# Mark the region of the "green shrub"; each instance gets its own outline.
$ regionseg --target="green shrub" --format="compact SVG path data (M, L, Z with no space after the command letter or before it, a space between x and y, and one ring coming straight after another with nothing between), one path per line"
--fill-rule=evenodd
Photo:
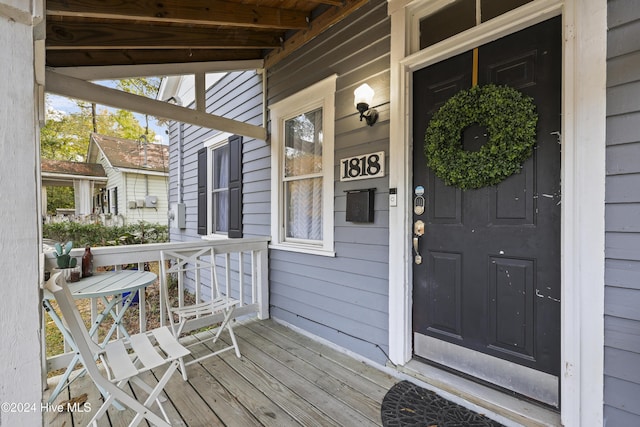
M85 245L96 246L110 246L135 244L168 242L168 225L148 223L142 221L135 224L131 224L123 226L105 226L101 224L83 224L71 222L67 222L43 224L43 238L50 239L59 242L73 241L76 247L84 247Z

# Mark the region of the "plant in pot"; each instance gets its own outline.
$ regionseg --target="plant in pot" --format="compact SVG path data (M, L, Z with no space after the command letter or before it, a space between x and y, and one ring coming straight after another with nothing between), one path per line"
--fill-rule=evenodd
M77 259L70 256L70 252L73 247L73 241L68 241L64 246L57 242L54 247L55 251L56 261L58 268L53 269L53 273L58 271L62 272L66 280L72 282L78 281L80 277L80 267L77 266Z

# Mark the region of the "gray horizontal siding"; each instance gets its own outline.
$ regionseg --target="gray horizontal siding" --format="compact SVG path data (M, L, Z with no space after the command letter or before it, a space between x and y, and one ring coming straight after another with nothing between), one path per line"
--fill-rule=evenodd
M639 425L636 421L640 414L640 406L638 406L638 396L640 396L640 386L638 383L606 375L604 385L605 396L604 398L605 408L612 407L627 413L626 420L618 424L610 424L608 417L606 417L606 425L625 427ZM631 361L625 360L621 363L628 363Z
M629 261L608 259L605 266L606 268L605 280L608 285L618 287L640 289L640 262L636 261Z
M608 348L622 350L635 353L640 353L640 331L638 330L636 321L628 319L624 319L616 317L608 316L605 320L605 329L607 332L605 338L605 344Z
M634 143L640 142L640 135L637 130L638 125L640 122L640 112L634 112L621 115L608 117L607 122L606 137L608 146L621 144Z
M606 196L605 217L606 244L605 285L605 328L604 405L605 425L616 426L640 425L640 157L640 4L634 0L614 0L608 2L608 23L607 102Z
M375 0L366 5L294 54L277 64L268 71L268 104L277 102L333 74L338 74L335 104L334 191L334 231L335 258L277 250L272 250L270 257L271 315L276 317L380 363L386 362L388 351L388 231L389 227L388 194L388 177L348 182L339 182L339 160L343 158L379 151L389 152L389 65L390 27L385 0ZM358 224L346 221L346 190L375 188L374 223ZM353 103L353 90L365 81L376 91L374 103L380 114L379 120L372 128L359 121ZM255 202L266 204L264 198Z

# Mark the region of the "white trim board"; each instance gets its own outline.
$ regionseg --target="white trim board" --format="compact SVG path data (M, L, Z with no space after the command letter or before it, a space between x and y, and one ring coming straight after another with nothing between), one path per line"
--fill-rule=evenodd
M250 70L263 68L264 60L240 60L238 61L225 61L182 63L127 65L99 66L67 67L47 67L48 70L61 74L85 80L97 80L116 79L137 77L170 76L177 76L201 73L208 73L238 71Z
M411 259L409 227L411 222L410 211L400 208L408 205L412 176L411 163L411 71L445 59L470 48L496 39L559 14L563 16L562 164L561 263L562 268L561 419L564 426L603 425L604 297L604 216L606 85L606 3L598 0L536 0L508 14L508 19L495 19L422 51L410 54L406 28L412 21L411 11L440 0L389 0L391 22L391 95L389 186L397 189L397 208L390 208L389 249L389 333L390 359L397 364L406 364L412 357L411 339L412 279L409 264Z

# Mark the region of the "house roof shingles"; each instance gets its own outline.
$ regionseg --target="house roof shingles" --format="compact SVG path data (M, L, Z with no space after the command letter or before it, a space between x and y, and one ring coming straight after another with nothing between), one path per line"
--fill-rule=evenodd
M160 144L147 143L145 144L132 140L93 133L91 138L104 154L111 165L116 168L132 169L168 173L169 163L169 155L168 146Z
M101 164L93 163L76 162L59 160L41 159L41 169L43 173L73 175L89 177L97 177L106 178L105 170Z

